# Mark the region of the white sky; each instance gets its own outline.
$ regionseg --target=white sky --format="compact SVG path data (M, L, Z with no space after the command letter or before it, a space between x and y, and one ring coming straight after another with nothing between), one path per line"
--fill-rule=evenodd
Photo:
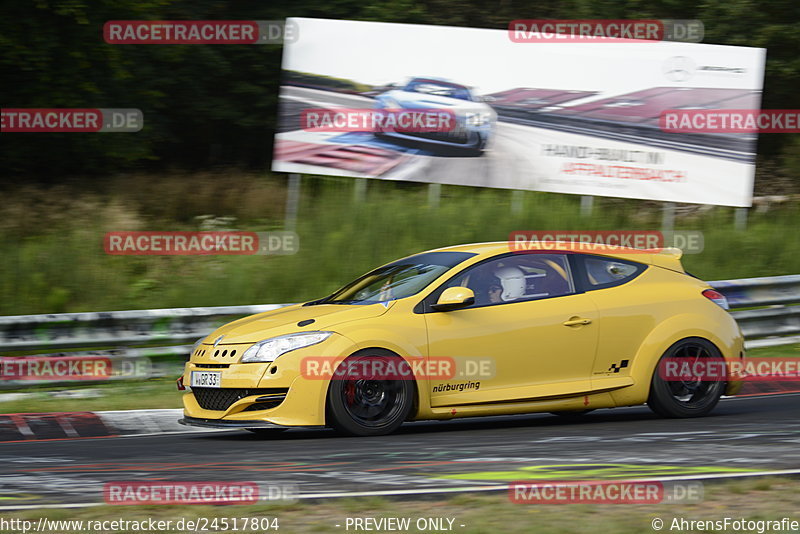
M399 82L414 76L437 76L475 87L480 95L518 87L526 87L597 91L618 94L660 86L762 89L765 49L675 42L621 43L513 43L505 30L463 28L439 26L295 18L299 28L298 41L284 45L283 68L345 78L372 85ZM665 61L674 56L690 57L697 66L704 65L745 68L746 74L696 72L685 82L671 82L663 73Z

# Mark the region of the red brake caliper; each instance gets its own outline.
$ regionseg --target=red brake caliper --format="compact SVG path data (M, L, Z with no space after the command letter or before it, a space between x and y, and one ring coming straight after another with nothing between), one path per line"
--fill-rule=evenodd
M345 399L348 405L353 405L355 401L355 385L354 381L348 380L345 385Z

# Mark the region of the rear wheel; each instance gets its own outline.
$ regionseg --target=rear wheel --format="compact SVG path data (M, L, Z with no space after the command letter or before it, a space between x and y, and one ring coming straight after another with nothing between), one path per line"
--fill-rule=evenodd
M659 372L658 365L652 378L648 404L652 411L664 417L681 418L705 416L717 405L727 383L722 379L697 376L690 376L680 380L668 380ZM679 358L690 364L698 362L708 369L712 368L709 363L724 364L724 360L716 346L707 340L700 338L687 338L674 344L666 351L660 360Z
M393 432L406 420L412 408L414 393L414 382L408 379L397 379L390 376L365 376L362 372L356 375L345 372L340 376L336 376L331 380L327 400L328 423L339 431L352 435L365 436L383 435ZM373 349L352 355L344 361L355 364L346 369L359 369L358 360L366 361L383 360L396 366L404 361L398 356L386 350Z

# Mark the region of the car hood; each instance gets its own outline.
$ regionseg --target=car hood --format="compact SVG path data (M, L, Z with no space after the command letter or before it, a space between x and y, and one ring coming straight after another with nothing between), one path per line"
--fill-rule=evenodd
M212 343L222 335L220 345L250 343L277 336L294 333L331 329L335 325L350 321L374 318L384 314L391 308L394 302L365 305L345 305L327 304L305 306L298 304L246 317L224 325L205 338L204 343ZM304 326L298 326L298 322L312 320L313 322Z
M385 94L392 98L403 108L435 108L450 109L460 112L485 112L492 111L488 105L478 102L469 101L448 97L404 91L391 91Z

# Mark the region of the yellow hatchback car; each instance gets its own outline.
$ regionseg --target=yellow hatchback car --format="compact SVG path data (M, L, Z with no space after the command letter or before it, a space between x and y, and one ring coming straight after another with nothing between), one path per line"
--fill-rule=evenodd
M727 310L725 297L700 280L684 272L677 248L657 252L582 243L579 252L572 243L540 242L520 253L505 242L454 246L416 254L379 267L325 298L239 319L220 328L196 344L178 384L192 390L184 395L184 424L220 428L241 428L260 433L288 427L329 426L353 435L379 435L394 431L405 421L544 412L577 415L596 409L646 404L664 417L691 417L709 414L723 394L735 394L742 383L733 377L664 377L657 365L667 357L725 363L745 357L741 330Z

